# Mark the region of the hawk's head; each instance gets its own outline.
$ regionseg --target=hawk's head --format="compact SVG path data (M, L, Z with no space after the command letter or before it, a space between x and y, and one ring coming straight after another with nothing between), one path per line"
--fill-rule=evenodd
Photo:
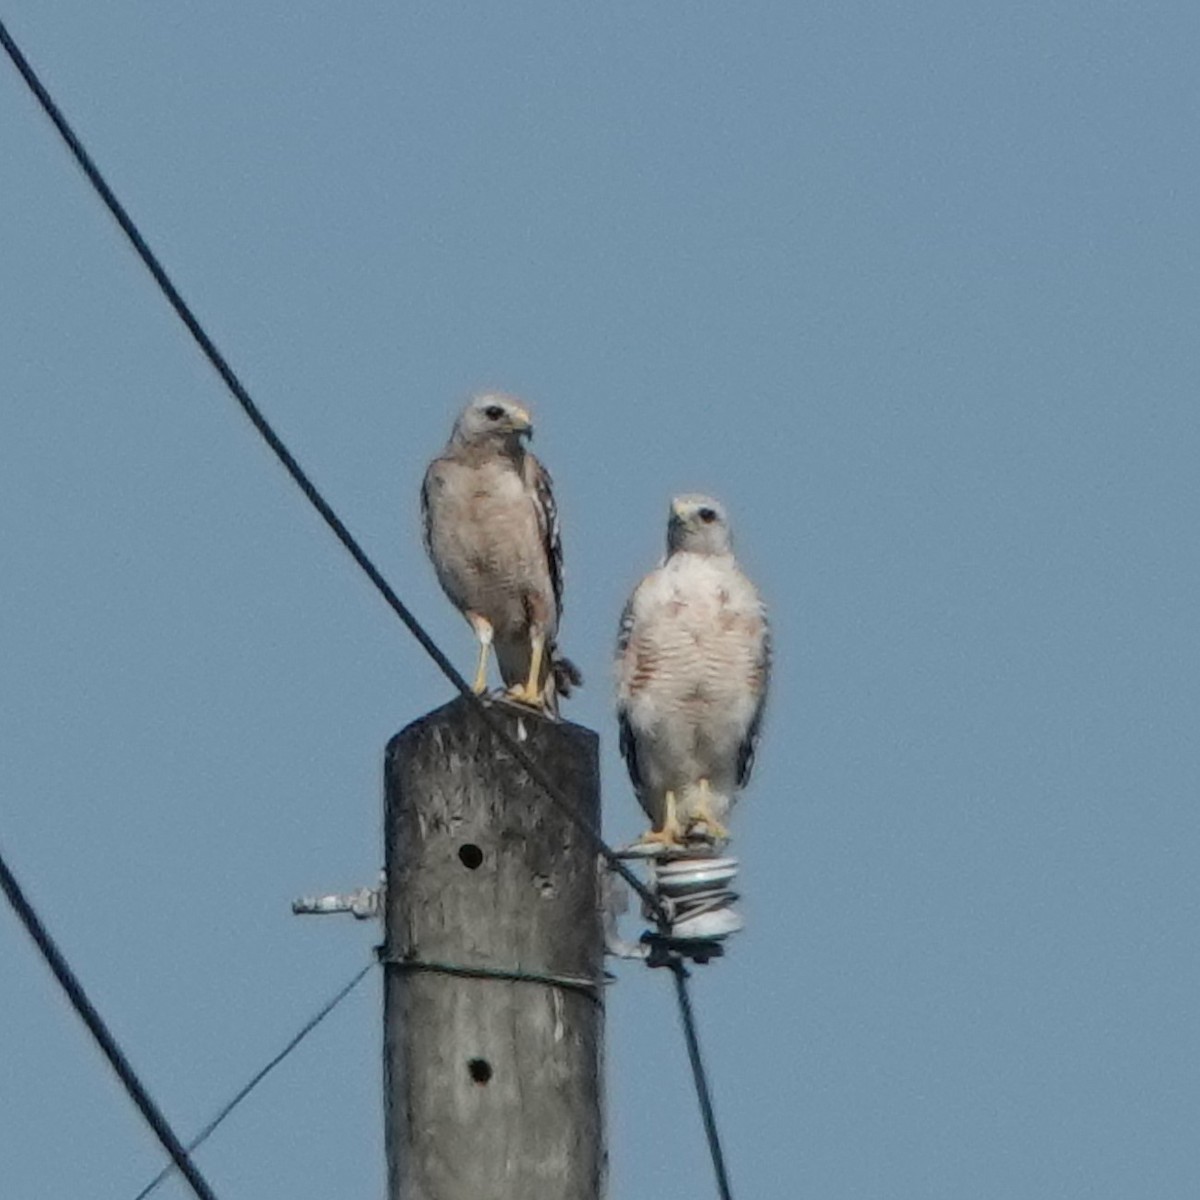
M668 528L668 553L680 551L711 555L732 553L732 539L725 509L719 502L709 496L692 494L676 497L672 502Z
M452 440L461 445L481 445L493 441L503 445L515 446L522 437L532 437L533 427L529 412L513 397L499 393L489 393L475 395L461 413L455 423Z

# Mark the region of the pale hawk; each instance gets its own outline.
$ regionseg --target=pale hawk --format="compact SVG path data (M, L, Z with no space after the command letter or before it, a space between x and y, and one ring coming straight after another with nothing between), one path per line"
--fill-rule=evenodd
M617 651L619 741L637 796L653 825L642 841L679 847L691 840L721 841L729 836L724 824L737 792L749 780L767 695L770 664L769 627L757 590L735 562L726 512L719 502L706 496L686 495L673 500L668 527L668 554L661 566L643 579L629 599L621 621Z

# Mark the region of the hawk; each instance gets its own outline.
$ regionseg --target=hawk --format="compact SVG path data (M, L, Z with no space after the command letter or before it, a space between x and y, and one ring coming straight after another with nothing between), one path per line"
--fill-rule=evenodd
M458 417L446 448L426 469L421 494L425 544L443 590L470 624L481 647L473 689L478 695L486 691L489 654L493 646L509 698L554 714L557 710L557 697L582 682L575 666L556 652L556 637L562 609L563 569L559 524L550 475L523 443L534 432L529 414L515 398L494 392L474 396Z
M668 526L667 555L661 566L644 578L631 595L621 619L617 649L617 708L621 749L639 800L653 827L640 841L674 848L696 841L723 841L729 836L724 824L738 790L746 785L752 769L767 694L770 666L770 636L763 602L735 561L726 511L718 501L703 495L684 495L673 500Z

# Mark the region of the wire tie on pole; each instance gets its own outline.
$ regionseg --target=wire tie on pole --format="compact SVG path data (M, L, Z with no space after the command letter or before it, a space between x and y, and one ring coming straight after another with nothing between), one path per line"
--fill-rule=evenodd
M407 972L424 972L463 978L533 983L548 987L578 992L595 1001L600 1001L605 981L557 973L452 963L389 955L381 948L378 955L380 963Z

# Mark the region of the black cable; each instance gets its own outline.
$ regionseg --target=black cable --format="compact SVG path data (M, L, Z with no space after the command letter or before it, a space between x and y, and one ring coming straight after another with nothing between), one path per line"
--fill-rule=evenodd
M605 980L545 972L464 964L387 955L381 946L379 957L381 963L395 967L399 972L440 974L462 978L529 983L584 995L594 1001L601 1001Z
M718 1189L720 1200L733 1200L719 1135L687 985L688 973L682 962L676 959L670 964L675 983L676 994L695 1086Z
M345 999L372 969L376 963L368 962L343 988L314 1014L276 1055L255 1074L217 1113L187 1145L188 1154L194 1152L217 1128L234 1109L250 1094L265 1077L289 1055L309 1033ZM145 1200L174 1170L173 1164L166 1167L137 1194L134 1200Z
M637 878L570 803L559 796L553 784L526 750L500 725L389 584L281 440L191 310L12 37L0 19L0 42L74 157L173 308L238 403L285 469L377 590L454 687L473 704L481 719L545 794L590 839L609 864L641 898L662 925L668 920L656 896Z
M162 1113L139 1079L125 1055L86 994L81 984L43 924L0 853L0 886L77 1013L87 1026L129 1095L199 1200L216 1200L215 1195Z

